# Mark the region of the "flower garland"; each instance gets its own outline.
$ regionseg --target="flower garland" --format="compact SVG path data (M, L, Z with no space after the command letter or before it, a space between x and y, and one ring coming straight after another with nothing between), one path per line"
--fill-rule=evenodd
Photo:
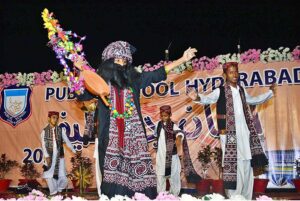
M240 55L240 61L242 64L251 63L249 62L255 63L259 61L260 59L261 50L259 48L258 50L254 49L249 49L249 50L245 52Z
M292 58L296 61L300 61L300 46L296 46L296 47L292 52Z
M231 201L240 200L246 200L243 196L239 195L232 196L231 199L226 199L221 195L216 193L204 195L202 198L193 197L192 195L186 194L182 194L181 197L178 197L168 193L169 192L160 192L156 198L155 200L157 201L161 201L176 200L176 201L185 200L195 201L208 200L212 201L216 200L229 200L227 201L233 200ZM51 196L47 196L43 193L40 191L34 189L26 196L21 197L17 198L11 198L6 200L15 201L35 200L44 201L61 201L65 200L72 201L86 201L87 199L80 197L72 196L72 198L69 197L65 198L61 195ZM105 195L103 194L102 193L99 199L101 201L137 201L135 200L143 201L150 201L151 199L144 194L140 193L135 193L133 197L131 198L125 195L125 196L120 195L116 195L110 199ZM260 196L256 198L256 200L261 201L269 201L273 200L272 198L265 195L260 195ZM0 200L5 200L7 199L0 198Z
M72 61L73 63L79 60L83 61L87 64L81 67L86 70L90 70L95 71L94 69L90 67L86 61L84 52L82 52L83 48L81 41L85 40L86 37L81 37L71 31L64 31L58 22L58 20L53 17L53 13L49 13L48 9L44 9L42 13L42 17L44 22L44 28L48 30L48 37L50 40L47 44L54 50L56 54L58 59L60 60L60 64L64 66L64 72L67 77L68 85L72 92L74 91L79 94L83 93L84 90L83 79L79 77L79 70L73 67L73 73L67 63L66 59ZM79 41L74 43L69 39L75 38Z
M21 73L19 72L18 74L14 73L10 74L8 73L0 74L0 87L3 88L15 85L15 86L19 87L20 86L26 86L30 87L36 85L44 85L47 83L56 83L58 82L67 80L67 78L62 72L59 74L55 71L48 70L47 72L37 73L38 72L30 73Z
M199 58L195 58L179 66L172 70L173 72L177 73L181 73L185 70L191 71L195 70L196 71L200 70L205 71L212 71L217 68L221 68L222 65L227 62L236 62L244 64L251 63L255 63L259 61L266 63L270 62L287 61L300 61L300 46L296 46L294 50L291 53L289 48L280 47L278 50L276 50L269 48L265 51L261 52L261 49L250 49L240 54L235 54L237 53L231 54L219 55L213 58L209 58L205 56ZM152 71L161 67L165 65L165 61L161 61L152 67L149 63L143 65L142 67L144 71Z
M62 195L48 196L43 193L40 191L33 189L29 194L25 196L26 195L18 195L17 194L18 198L10 198L6 200L13 201L26 201L30 200L43 201L61 201L65 200L74 201L87 201L87 199L81 197L73 196L71 197L73 198L66 197L68 198L64 198L64 196ZM7 199L0 198L0 201L5 200Z
M111 114L113 118L117 118L119 119L126 118L126 119L132 116L133 107L134 103L133 96L133 91L131 87L127 91L128 95L125 100L125 110L123 114L121 114L116 110L112 104L112 100L110 98L108 99L109 107Z
M149 63L144 64L142 68L144 70L142 71L148 72L156 70L167 64L171 63L171 61L160 61L158 64L151 66L151 64Z
M214 69L221 68L222 64L226 62L233 61L238 62L244 64L251 63L255 63L259 61L266 63L270 62L287 61L295 61L300 62L300 46L296 46L291 52L289 48L280 47L278 50L276 50L269 48L263 52L259 49L250 49L240 54L232 54L220 55L213 58L209 58L205 56L199 58L195 58L179 66L172 70L172 72L177 73L181 73L185 70L193 71L192 70L199 71L197 70L206 71L213 71ZM82 91L83 89L82 80L75 77L73 73L67 70L68 73L60 74L54 71L48 70L47 72L37 73L8 73L0 74L0 87L8 87L13 85L20 86L27 86L42 85L46 83L54 83L62 81L68 81L71 91ZM139 67L146 72L153 71L157 69L162 67L171 61L161 61L157 64L152 66L151 64L147 63Z

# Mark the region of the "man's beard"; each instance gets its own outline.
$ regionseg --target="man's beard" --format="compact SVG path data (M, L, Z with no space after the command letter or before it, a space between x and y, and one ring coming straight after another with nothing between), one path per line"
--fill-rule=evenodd
M130 86L132 75L136 74L138 72L134 72L135 70L130 64L125 66L122 66L118 64L115 64L113 59L110 59L103 62L102 63L98 69L98 72L101 77L108 83L111 83L112 85L117 87L123 89Z

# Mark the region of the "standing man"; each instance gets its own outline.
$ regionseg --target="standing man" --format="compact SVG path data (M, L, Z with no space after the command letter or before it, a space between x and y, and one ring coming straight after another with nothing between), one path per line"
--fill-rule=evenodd
M272 98L275 92L275 85L271 86L269 91L256 97L250 96L244 88L238 84L239 76L238 63L234 62L228 62L223 65L223 75L226 81L224 85L216 89L209 94L208 95L198 94L191 90L188 94L195 102L203 105L216 103L217 111L217 119L223 155L222 163L224 168L223 169L224 188L228 197L236 195L242 195L248 200L252 200L254 178L253 173L253 168L263 167L268 165L268 160L264 153L253 122L253 117L249 105L255 105L263 103L269 99Z

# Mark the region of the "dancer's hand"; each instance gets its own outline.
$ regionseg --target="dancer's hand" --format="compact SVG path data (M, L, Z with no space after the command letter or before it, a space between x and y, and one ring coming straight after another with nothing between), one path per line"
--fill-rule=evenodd
M194 48L189 47L184 53L182 57L177 60L174 61L170 63L165 66L166 72L168 72L172 70L174 68L188 61L194 57L196 52L198 51Z
M194 56L195 58L195 54L197 51L197 49L189 47L184 53L182 57L184 60L186 62L193 58Z

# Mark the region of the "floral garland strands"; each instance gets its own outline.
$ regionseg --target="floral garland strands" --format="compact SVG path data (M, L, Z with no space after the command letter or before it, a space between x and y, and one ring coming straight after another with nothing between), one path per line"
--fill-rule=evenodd
M81 37L71 31L64 31L61 27L57 19L53 18L53 13L49 13L48 9L44 9L42 13L42 17L44 22L44 28L48 30L48 38L51 40L47 43L53 49L56 54L58 59L60 60L60 64L64 66L64 72L67 78L68 85L72 92L76 91L75 92L79 94L83 93L84 89L83 79L79 77L79 72L75 67L71 70L67 63L66 59L72 61L73 63L80 59L86 63L82 68L86 70L90 70L95 71L94 69L90 67L86 61L84 52L82 52L83 48L81 41L85 40L86 37ZM72 38L79 40L78 42L71 41Z
M121 119L125 118L126 119L132 116L133 106L134 106L133 91L131 87L127 91L128 94L125 100L125 106L124 110L125 110L123 114L120 114L112 104L112 100L110 99L108 99L109 107L111 114L113 118Z

